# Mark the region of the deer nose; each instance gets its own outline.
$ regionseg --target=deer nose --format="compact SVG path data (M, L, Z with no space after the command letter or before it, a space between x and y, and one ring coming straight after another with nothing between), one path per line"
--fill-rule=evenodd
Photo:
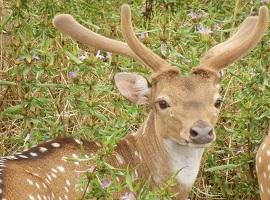
M212 142L214 139L214 134L213 127L207 123L201 120L200 120L196 122L195 122L190 129L190 138L193 143L198 144L206 144Z

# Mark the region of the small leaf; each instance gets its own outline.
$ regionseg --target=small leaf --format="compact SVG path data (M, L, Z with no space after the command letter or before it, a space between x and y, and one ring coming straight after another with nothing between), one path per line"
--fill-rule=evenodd
M69 58L77 64L82 64L83 62L75 56L69 52L67 51L65 51Z
M205 170L206 172L210 172L221 171L228 170L236 168L240 166L238 163L238 165L234 164L227 164L229 165L224 165L212 167Z

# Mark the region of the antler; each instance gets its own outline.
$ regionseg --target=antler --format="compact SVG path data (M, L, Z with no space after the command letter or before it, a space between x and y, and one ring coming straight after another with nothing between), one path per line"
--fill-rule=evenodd
M133 30L131 20L131 14L130 7L126 4L125 3L122 7L121 12L121 27L123 35L128 45L139 58L150 67L152 68L154 72L172 71L179 72L179 68L172 66L149 49L140 42L136 36Z
M145 47L136 37L132 29L131 24L130 10L128 5L124 5L122 12L122 31L126 40L129 44L127 45L126 43L108 38L95 33L78 23L71 15L65 14L61 14L56 16L53 21L54 26L63 32L69 35L74 39L84 44L100 49L122 55L133 58L142 63L152 68L154 72L161 71L179 71L177 67L170 66L166 61L162 59L158 56ZM127 12L123 11L125 6L127 8ZM141 48L135 47L139 45ZM126 22L125 18L128 19Z
M229 64L241 58L246 55L255 47L258 42L260 42L267 28L268 24L268 10L266 6L262 6L264 7L260 7L258 16L251 16L245 19L239 29L231 38L226 41L215 46L210 49L201 60L199 67L201 69L206 69L217 72L217 71L221 70L224 66Z
M71 15L65 14L61 14L59 15L58 15L53 19L53 23L56 28L69 35L70 36L75 40L81 42L81 43L95 48L122 55L133 58L144 64L144 63L129 47L126 43L108 38L100 35L88 29L77 22Z

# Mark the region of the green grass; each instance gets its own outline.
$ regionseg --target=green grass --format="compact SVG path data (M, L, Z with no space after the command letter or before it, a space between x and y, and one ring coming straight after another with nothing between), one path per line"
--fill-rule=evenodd
M147 76L151 74L149 70L132 60L121 56L113 56L112 61L104 63L93 55L97 50L84 47L71 40L68 36L62 34L53 27L51 22L53 17L58 13L70 13L80 22L100 34L122 40L120 28L120 5L126 1L117 0L109 1L79 0L75 1L37 0L33 1L21 0L11 0L6 3L7 15L1 19L0 31L2 44L1 52L0 91L0 154L5 155L27 148L44 140L58 136L65 135L98 140L111 147L121 138L128 133L136 130L147 115L147 108L139 107L131 104L121 97L115 88L112 80L115 73L121 71L137 72ZM217 127L217 142L210 147L205 155L198 178L191 195L191 199L241 199L250 200L259 199L254 163L255 153L264 135L266 135L270 116L270 60L269 49L270 37L269 30L262 42L248 56L227 68L222 84L222 93L225 97L225 102L222 108ZM226 39L250 13L257 11L262 1L228 0L224 1L206 0L181 1L173 0L164 0L155 2L151 19L146 19L142 12L144 1L140 0L134 0L132 4L133 20L136 32L150 31L149 36L143 41L152 49L160 55L161 44L167 47L166 59L181 68L183 74L188 74L191 68L196 66L204 52L212 46ZM208 36L203 36L198 33L196 27L201 24L211 28L213 33ZM188 14L191 10L205 14L201 19L193 20ZM89 54L89 58L81 63L77 58L86 50ZM77 77L72 79L69 75L70 72L77 72ZM152 196L146 195L140 199L148 199Z

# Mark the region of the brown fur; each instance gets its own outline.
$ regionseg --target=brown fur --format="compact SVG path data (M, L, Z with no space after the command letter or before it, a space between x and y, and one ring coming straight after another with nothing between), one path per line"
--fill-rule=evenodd
M256 157L256 168L259 186L261 200L269 200L270 198L270 181L269 177L270 165L270 128L268 134L263 141L258 150Z

